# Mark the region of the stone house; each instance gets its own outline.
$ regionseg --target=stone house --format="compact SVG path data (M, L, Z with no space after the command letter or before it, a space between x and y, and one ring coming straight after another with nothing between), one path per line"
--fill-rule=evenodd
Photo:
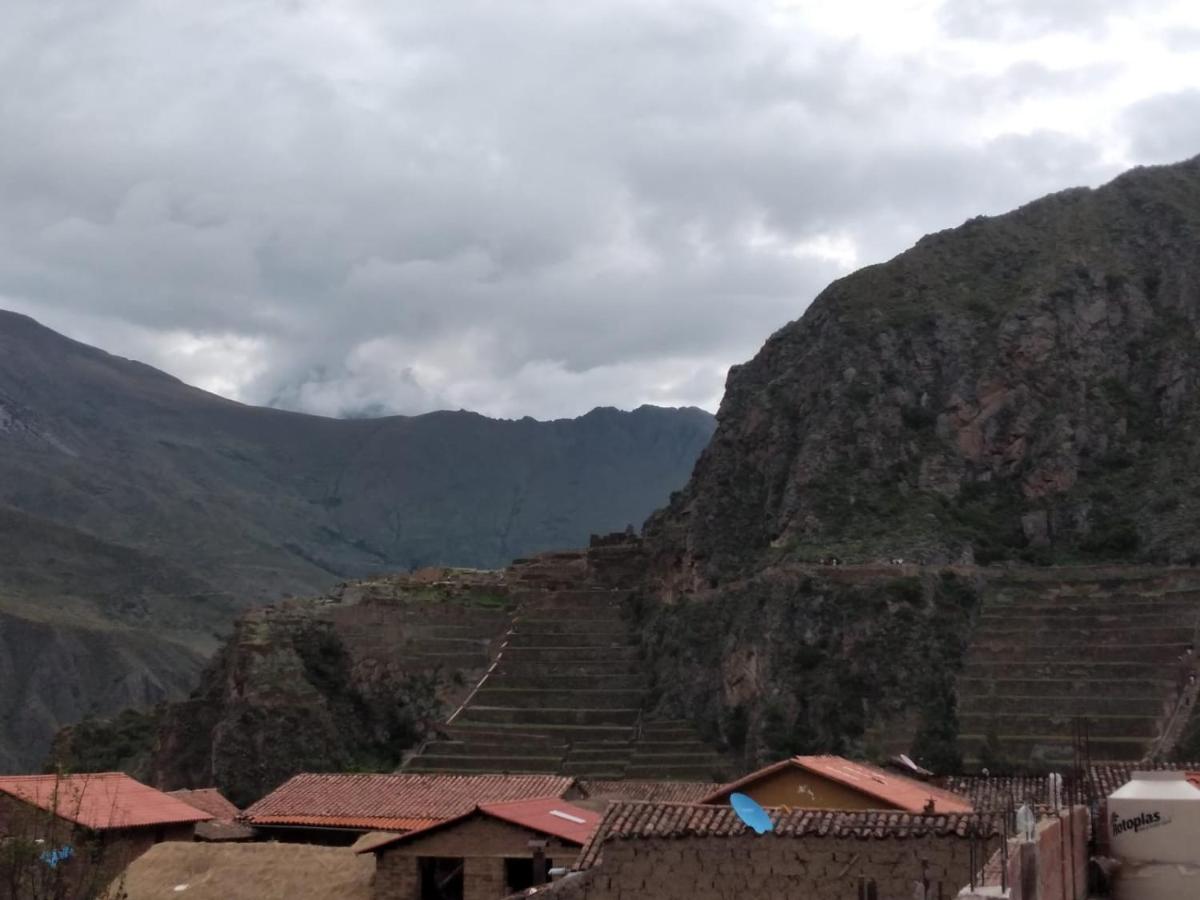
M496 900L546 881L550 867L570 867L600 821L600 814L554 797L482 805L454 818L403 835L391 837L358 852L373 852L376 859L375 900Z
M848 810L893 810L917 813L968 813L972 811L971 803L962 796L927 783L876 767L835 756L795 756L768 766L714 791L702 800L707 804L726 804L732 793L739 792L749 796L764 807L786 807L791 809Z
M348 847L370 831L400 834L423 829L472 811L479 805L535 798L570 798L580 794L575 778L553 775L472 775L396 773L392 774L302 774L294 777L244 811L238 821L253 827L260 838Z
M636 896L661 900L743 900L749 896L759 900L909 900L916 896L953 898L970 880L973 866L979 869L1000 844L1003 832L1000 817L970 813L924 814L879 811L771 810L775 831L759 836L744 826L731 808L723 806L629 802L613 804L579 856L578 872L528 895L542 900L622 900Z
M211 820L212 815L133 779L121 772L71 775L0 776L0 843L7 841L47 848L42 852L72 868L82 867L85 848L90 867L103 866L115 873L160 841L193 841L195 825Z

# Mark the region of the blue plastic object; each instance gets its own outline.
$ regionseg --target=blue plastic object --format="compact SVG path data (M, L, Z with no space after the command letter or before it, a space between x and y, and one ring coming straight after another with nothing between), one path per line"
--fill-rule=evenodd
M772 821L764 809L750 797L741 793L734 793L729 796L731 804L735 812L743 823L760 835L772 831L774 826Z

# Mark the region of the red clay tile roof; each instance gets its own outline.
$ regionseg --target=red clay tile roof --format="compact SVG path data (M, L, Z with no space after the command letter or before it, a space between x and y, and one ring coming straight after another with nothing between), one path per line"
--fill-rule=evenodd
M443 830L477 815L493 817L548 836L581 846L585 844L601 820L600 813L579 807L557 797L546 797L481 805L459 816L438 821L424 828L356 848L356 853L375 852L384 848L418 839L430 833Z
M926 815L895 811L878 811L782 810L768 811L776 829L762 838L771 839L808 837L853 838L862 840L935 836L967 838L974 833L990 836L1001 833L1002 817L988 814L960 813ZM606 841L624 839L707 837L732 837L755 834L740 821L731 807L700 804L625 803L613 803L580 855L575 868L587 869L599 862L602 846Z
M1122 763L1091 766L1089 773L1090 784L1096 799L1105 798L1130 781L1135 771L1180 770L1190 773L1200 772L1200 762L1144 762L1142 763Z
M580 782L580 786L588 798L653 802L699 803L722 787L719 783L704 782L642 781L634 780L586 780Z
M54 813L59 817L96 831L200 822L212 819L212 815L137 781L122 773L97 773L82 775L0 776L0 791L29 804Z
M296 776L246 810L240 819L255 825L296 825L396 831L413 830L472 811L477 805L538 797L562 797L576 782L571 777L546 775L338 774L303 774Z
M433 818L402 817L338 816L306 816L293 814L274 816L257 816L252 819L241 819L256 826L295 826L321 828L344 828L356 830L407 832L426 828L446 820Z
M836 756L796 756L768 766L720 789L704 799L703 803L718 803L726 801L729 795L789 767L796 767L836 782L878 800L887 807L916 813L924 811L929 800L934 800L934 813L968 813L972 811L970 803L964 798L929 784L902 776L871 765L852 761Z
M204 789L168 791L168 795L177 799L197 809L212 815L215 820L226 822L232 822L240 812L238 808L215 788Z
M1048 806L1050 801L1047 775L977 775L949 776L939 779L937 783L944 788L966 797L978 812L997 812L1027 803L1036 808ZM1070 804L1105 798L1130 781L1135 771L1181 770L1187 773L1200 773L1200 763L1142 762L1138 763L1117 763L1092 765L1084 781L1078 781L1066 767L1061 773L1063 780L1063 802Z

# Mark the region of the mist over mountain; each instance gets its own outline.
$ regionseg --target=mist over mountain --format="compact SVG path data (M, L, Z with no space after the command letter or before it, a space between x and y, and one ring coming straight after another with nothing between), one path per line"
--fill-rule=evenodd
M0 581L0 673L27 672L26 653L75 687L57 694L45 679L0 677L0 768L35 762L56 723L178 693L231 624L235 609L289 594L313 594L343 579L434 564L490 567L538 550L582 545L590 534L636 525L683 483L713 428L713 417L700 409L597 409L573 421L495 420L467 412L442 412L414 417L340 420L245 406L194 388L156 370L68 339L23 316L0 312L0 525L6 537ZM90 674L70 679L55 647L87 642Z

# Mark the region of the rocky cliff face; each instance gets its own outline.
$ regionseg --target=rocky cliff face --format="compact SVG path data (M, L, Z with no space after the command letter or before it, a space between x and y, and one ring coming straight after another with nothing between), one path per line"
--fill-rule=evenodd
M880 567L876 570L784 566L766 569L746 579L669 602L650 596L641 606L643 650L652 667L658 714L690 718L710 742L728 748L743 772L797 753L827 752L878 759L889 753L905 752L942 771L960 770L954 686L978 609L981 580L969 573Z
M167 789L218 785L235 803L251 803L299 771L386 771L397 767L404 752L416 745L429 723L440 721L461 701L483 673L512 613L507 589L498 573L426 570L419 573L344 584L322 598L292 601L249 611L238 620L234 633L199 677L199 687L185 700L162 704L147 712L128 711L108 721L90 720L62 731L55 742L53 762L74 770L124 769Z
M980 218L923 239L904 254L841 279L822 292L802 318L775 333L753 360L731 370L715 436L689 483L646 527L668 581L679 590L711 585L777 562L827 557L862 561L897 556L933 561L1179 561L1200 558L1200 404L1200 162L1199 158L1178 165L1131 171L1098 190L1066 190L996 218Z
M109 716L126 705L180 697L240 610L253 603L320 593L343 579L430 565L499 565L528 552L582 544L593 530L612 530L641 520L686 478L714 423L702 410L598 409L576 419L551 422L493 420L466 412L344 421L243 406L190 387L158 371L67 339L24 317L0 311L0 769L19 771L40 764L56 727L85 715ZM64 677L79 670L80 676L64 688Z

